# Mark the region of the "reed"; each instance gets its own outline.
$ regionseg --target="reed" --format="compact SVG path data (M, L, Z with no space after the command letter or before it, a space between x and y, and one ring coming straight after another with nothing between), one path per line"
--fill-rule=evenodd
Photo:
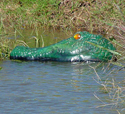
M23 36L20 31L15 28L15 31L14 32L9 34L10 33L6 34L3 32L1 33L4 33L0 35L0 60L6 59L9 58L10 54L10 53L12 50L13 49L17 46L20 45L28 46L26 42L25 44L25 41L21 40L18 40L17 37L17 33L18 31L18 35L19 33L22 38ZM10 38L11 34L14 38L12 39Z
M102 77L98 74L97 69L99 65L98 63L98 65L94 67L92 66L90 66L94 71L96 75L97 76L92 78L96 81L95 82L99 84L100 86L99 90L95 92L94 93L95 99L96 97L98 101L99 100L101 104L96 107L96 108L100 108L108 106L109 108L109 106L113 108L112 109L117 111L119 113L117 114L121 114L123 113L125 109L125 104L124 106L125 101L125 97L124 93L125 89L123 85L124 85L124 80L119 82L120 81L116 81L115 77L111 78L107 76L115 72L116 73L120 71L118 70L122 70L124 69L120 69L116 70L116 69L111 70L111 72L107 74L106 73L107 77L106 79L102 79ZM103 97L102 99L102 97L98 95L98 91L99 93L102 92L103 94L107 94L108 95L107 97ZM103 69L102 68L102 72L106 72L107 70L108 67L109 69L110 65L109 63L107 66L107 68Z
M10 48L8 44L10 43L10 40L6 39L3 37L4 38L0 38L0 59L3 59L8 57L9 55Z

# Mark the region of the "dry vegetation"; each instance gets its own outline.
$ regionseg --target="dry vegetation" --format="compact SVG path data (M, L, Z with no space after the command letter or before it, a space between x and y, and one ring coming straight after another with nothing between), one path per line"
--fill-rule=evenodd
M124 11L125 6L125 2L122 0L92 0L59 0L61 1L53 0L47 0L49 1L43 0L29 0L10 0L12 1L6 0L1 0L0 5L0 35L8 34L8 30L12 29L13 30L18 29L18 32L21 28L26 29L31 28L35 28L39 29L39 28L43 27L47 29L51 28L58 29L70 30L75 29L76 31L85 30L90 32L93 33L105 35L105 37L110 38L120 53L124 56L125 54L124 47L125 49L125 9ZM3 43L4 42L2 36L0 39ZM6 38L5 41L6 43Z
M49 1L43 0L30 0L32 1L26 0L10 0L12 1L6 0L1 0L0 5L0 35L8 34L8 30L12 29L13 30L18 29L18 32L21 28L26 29L31 28L35 28L39 29L39 28L43 27L47 29L51 28L58 29L70 30L75 29L76 31L85 30L93 33L106 35L104 36L111 39L115 39L117 40L113 40L114 44L116 45L119 52L123 55L124 55L125 41L125 9L124 11L125 6L125 2L122 0L92 0L59 0L61 1L53 0L47 0ZM0 39L3 43L4 42L2 36Z

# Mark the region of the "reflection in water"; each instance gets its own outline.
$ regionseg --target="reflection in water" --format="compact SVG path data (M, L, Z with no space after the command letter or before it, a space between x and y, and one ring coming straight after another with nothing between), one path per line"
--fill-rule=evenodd
M29 30L31 29L25 30L26 29L18 31L17 30L16 34L13 34L15 35L9 37L9 39L14 40L16 39L17 40L22 42L19 42L19 45L23 45L22 41L23 41L30 47L39 47L48 46L52 44L56 43L64 39L66 39L72 36L76 31L72 32L74 31L64 31L58 30L56 31L51 29L49 30L40 29L38 30L34 28L34 29Z

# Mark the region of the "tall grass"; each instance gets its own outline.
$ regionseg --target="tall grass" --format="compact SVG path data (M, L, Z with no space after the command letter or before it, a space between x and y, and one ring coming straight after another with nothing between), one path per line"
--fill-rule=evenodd
M107 107L105 106L112 107L112 109L116 110L118 114L122 114L125 110L125 97L124 93L125 95L124 79L121 81L117 81L114 76L113 78L109 77L107 76L115 72L116 73L120 71L121 70L125 70L123 69L117 69L119 70L114 69L108 73L106 73L107 77L105 80L103 79L102 78L97 72L96 70L99 65L98 65L94 67L90 66L94 71L96 75L97 76L92 79L96 80L94 81L100 85L100 86L99 90L94 93L95 99L96 97L98 101L99 100L101 104L95 108ZM101 92L108 95L107 97L103 98L102 97L98 95L98 91L99 93ZM109 64L108 63L107 68L103 69L102 72L106 72L108 67L111 65Z
M5 1L0 3L1 7L0 9L2 14L3 22L8 26L18 25L19 27L30 28L37 26L41 27L42 26L48 27L49 26L56 27L58 28L59 26L65 28L84 28L91 32L96 31L100 32L105 33L105 34L113 29L113 28L106 25L105 22L110 23L116 25L120 22L121 23L123 22L124 8L125 4L124 1L120 1L112 0L113 1L108 0L94 1L90 0L86 1L78 0L71 0L73 1L67 0L47 0L49 1L43 0L30 0L32 1L26 0L21 0L21 2L19 1L14 0L10 1ZM120 14L116 6L119 6L121 10L123 15Z
M58 0L60 1L54 0L47 0L49 1L43 0L30 0L32 1L27 0L15 1L17 0L8 1L4 1L0 3L1 8L0 9L2 15L1 16L4 26L8 27L6 28L16 26L20 28L31 28L44 26L45 28L49 28L49 27L69 29L74 28L79 30L86 29L86 30L91 32L95 31L102 34L111 35L108 33L112 33L113 27L108 25L114 25L122 24L124 20L124 16L125 12L124 10L125 2L123 1L111 0L113 1L107 0L95 1L89 0L85 1L79 0L71 0L73 1L67 0ZM115 6L119 6L120 10L121 11L123 15L120 14L117 7Z
M47 0L49 1L44 0L40 1L42 0L34 0L28 1L30 0L25 0L17 1L19 0L5 1L3 0L3 2L0 2L1 8L0 8L2 15L1 15L3 19L4 24L5 23L7 27L10 26L16 25L20 28L22 27L27 28L31 28L35 26L39 26L39 27L46 24L46 25L48 24L50 19L49 20L50 16L48 15L51 15L54 11L55 9L57 12L58 5L59 1L55 0ZM50 10L52 9L54 8L54 10Z
M80 0L58 0L47 0L49 1L43 0L20 0L22 1L16 0L10 0L12 1L6 0L2 0L0 3L0 17L1 15L0 24L0 34L2 34L7 33L9 29L13 29L17 28L17 30L20 29L25 29L30 28L35 29L33 28L39 29L37 28L43 27L46 29L50 28L48 27L53 27L54 29L58 28L57 29L61 28L69 30L73 29L82 30L86 30L92 33L95 32L98 34L102 34L106 36L107 38L112 37L116 39L114 43L121 50L120 48L124 48L125 46L124 47L125 41L124 35L125 23L125 18L124 16L125 12L124 8L125 6L125 2L122 0L100 0L84 0L86 1ZM123 54L121 55L124 55L124 49L120 52L118 52Z
M7 31L1 33L3 34L0 34L0 60L7 59L10 55L10 53L12 50L13 49L18 45L20 45L29 46L24 42L26 41L16 39L17 37L17 33L18 31L18 35L19 33L22 38L23 36L15 27L15 31L14 32L10 31L13 33L7 33ZM14 37L11 37L12 36Z
M2 36L2 38L0 38L0 59L3 59L8 57L10 52L10 46L7 44L10 44L10 40L6 39Z

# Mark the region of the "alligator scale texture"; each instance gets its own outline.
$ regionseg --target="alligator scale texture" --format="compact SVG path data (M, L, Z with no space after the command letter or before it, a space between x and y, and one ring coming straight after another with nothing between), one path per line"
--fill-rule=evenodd
M111 50L115 50L115 48L108 40L104 38L100 35L97 35L91 34L85 31L81 32L77 32L74 36L67 39L61 41L57 43L46 47L40 48L31 48L23 46L18 46L14 48L10 54L10 59L25 60L36 61L34 60L41 61L54 61L71 62L75 62L88 61L92 61L96 62L101 61L107 61L111 59L112 59L113 56L114 55L105 49L100 48L91 44L92 43L97 45L103 46L103 47L108 49ZM90 43L87 42L92 42Z

